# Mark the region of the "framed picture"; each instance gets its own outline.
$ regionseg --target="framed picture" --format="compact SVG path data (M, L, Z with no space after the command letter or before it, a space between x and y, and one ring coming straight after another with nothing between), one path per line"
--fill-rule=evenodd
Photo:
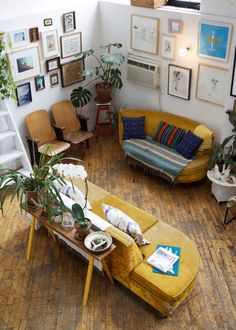
M61 65L61 79L62 87L65 87L71 85L80 81L84 80L86 78L82 75L84 68L84 61L81 59L73 61Z
M57 56L59 53L58 37L57 30L50 30L52 31L42 32L41 34L42 40L42 44L44 56L46 58Z
M75 11L63 14L63 21L64 33L66 33L74 31L76 29L75 12L73 12Z
M17 103L18 106L22 106L28 103L32 102L32 98L30 82L28 82L23 84L22 84L16 87L16 91Z
M47 18L43 20L44 24L44 26L52 26L53 23L52 18Z
M233 70L232 75L231 90L231 96L232 96L236 97L236 46L235 49L234 59Z
M169 64L168 77L168 94L171 95L184 99L189 100L190 98L191 73L192 71L191 69Z
M183 32L183 20L179 19L168 19L168 32L171 33L178 34L182 34Z
M28 38L27 29L20 29L15 31L9 32L11 45L12 48L20 47L24 46L28 44Z
M38 47L32 47L34 48L29 48L9 53L8 56L10 64L12 76L15 82L33 77L39 75L41 71Z
M163 33L162 37L161 50L161 55L162 57L170 60L174 60L175 54L175 44L176 38L174 36L164 35Z
M31 43L39 41L39 32L38 27L32 27L34 28L30 28L29 31L30 41Z
M39 76L35 77L35 87L36 91L39 91L45 89L45 81L44 76Z
M75 33L63 36L60 37L61 43L61 54L62 58L70 57L79 53L81 53L82 49L82 43L81 36L81 32L77 32L79 33Z
M204 64L199 64L198 69L198 77L196 93L196 97L199 99L219 105L224 107L227 93L227 85L226 83L228 74L228 70L218 67L208 65Z
M152 54L156 54L158 53L159 33L159 19L155 18L148 17L135 15L131 15L131 48L135 50L141 51Z
M236 100L234 100L234 107L233 110L235 116L236 114Z
M50 81L51 87L55 86L59 84L59 77L58 73L54 73L50 75Z
M199 22L199 30L198 53L199 56L217 60L227 62L228 58L230 44L231 40L232 26L231 24L203 21Z
M60 57L57 57L52 59L46 60L46 71L47 73L52 71L57 70L60 68Z

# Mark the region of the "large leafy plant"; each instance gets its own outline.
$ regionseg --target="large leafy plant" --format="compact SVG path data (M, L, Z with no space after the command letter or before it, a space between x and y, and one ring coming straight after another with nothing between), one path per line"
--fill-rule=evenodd
M104 87L113 86L116 88L121 89L123 85L121 77L121 72L118 68L124 61L125 58L123 54L119 53L111 53L111 48L114 47L119 48L123 47L121 43L110 43L104 46L101 46L102 49L106 49L107 53L99 55L99 57L95 55L95 51L92 49L82 52L79 56L80 59L84 59L87 57L91 56L97 61L97 65L91 67L83 71L83 76L96 77L83 86L80 86L72 91L71 96L71 101L75 107L81 107L87 104L91 99L92 95L90 91L86 87L92 83L98 80L100 81L100 85Z

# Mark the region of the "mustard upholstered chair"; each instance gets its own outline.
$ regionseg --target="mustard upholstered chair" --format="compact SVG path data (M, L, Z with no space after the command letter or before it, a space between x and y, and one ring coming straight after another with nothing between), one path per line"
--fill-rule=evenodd
M87 122L88 118L79 114L77 118L75 109L71 101L65 100L52 105L52 112L55 122L54 128L61 131L64 140L69 142L75 145L80 143L86 141L88 148L89 144L89 140L93 135L93 133L87 131Z
M29 137L27 137L27 141L29 146L30 155L32 164L38 163L39 159L41 153L45 153L46 152L48 156L52 156L64 151L69 148L70 148L70 144L64 141L63 140L63 136L60 136L59 131L56 135L55 131L51 125L48 113L46 110L38 110L33 112L26 116L25 120L27 128L29 132Z

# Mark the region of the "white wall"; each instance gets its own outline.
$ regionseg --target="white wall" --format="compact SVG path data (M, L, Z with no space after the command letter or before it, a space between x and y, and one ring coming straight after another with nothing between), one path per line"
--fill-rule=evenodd
M201 13L214 15L227 16L236 17L236 1L234 0L202 0L201 5L200 11Z
M162 110L181 115L191 118L207 125L215 132L218 140L224 132L231 129L227 119L224 108L207 102L201 101L195 98L197 78L198 63L204 63L230 69L226 83L228 92L226 107L232 109L234 99L230 97L231 72L232 72L234 50L236 43L236 36L234 32L230 52L230 58L228 63L205 59L197 56L198 32L198 23L201 18L232 23L236 30L236 22L231 18L219 17L213 17L209 15L202 15L198 12L190 10L182 11L177 11L170 7L157 9L156 10L112 3L108 1L100 1L101 30L102 43L110 41L123 43L123 50L126 54L127 51L148 57L148 53L136 52L130 49L130 14L136 14L160 18L160 35L168 33L168 18L178 18L184 20L184 33L177 36L177 50L184 46L191 45L191 52L184 57L180 57L177 51L175 61L168 61L163 59L159 56L149 56L161 61L162 70L161 75L161 91L149 89L129 82L125 79L125 69L123 74L124 84L124 88L116 93L116 99L119 104L128 103L130 107L143 107ZM191 68L192 70L191 97L189 101L178 98L167 94L167 75L169 63Z

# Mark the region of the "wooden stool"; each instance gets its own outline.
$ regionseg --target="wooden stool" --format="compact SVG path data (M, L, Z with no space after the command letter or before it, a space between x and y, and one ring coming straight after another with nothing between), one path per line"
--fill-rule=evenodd
M105 122L104 119L104 114L110 110L111 102L105 103L99 102L99 101L95 99L96 105L97 114L96 117L96 134L99 135L111 135L113 134L112 123L110 118L108 117L105 118ZM102 117L103 114L103 119Z

